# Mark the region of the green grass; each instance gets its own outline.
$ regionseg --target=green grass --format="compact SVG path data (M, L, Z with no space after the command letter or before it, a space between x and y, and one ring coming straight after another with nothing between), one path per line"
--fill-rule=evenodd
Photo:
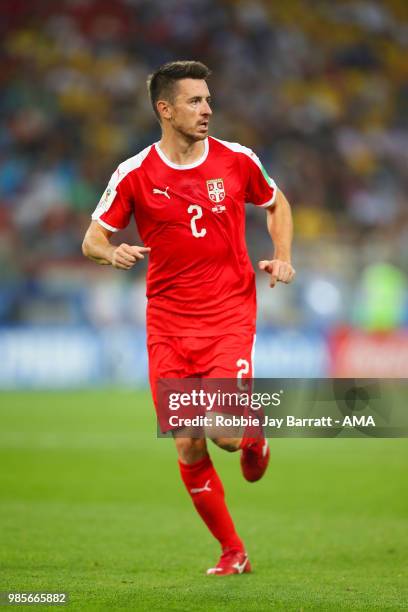
M231 511L249 551L254 574L224 578L206 577L203 571L217 560L218 548L195 513L180 480L172 440L156 439L154 414L148 394L101 390L96 392L60 393L3 393L0 397L0 591L49 592L67 591L70 596L69 610L234 610L400 610L407 608L408 492L407 482L408 446L407 439L273 439L271 467L263 481L250 485L240 475L239 458L212 447L212 456L224 482Z

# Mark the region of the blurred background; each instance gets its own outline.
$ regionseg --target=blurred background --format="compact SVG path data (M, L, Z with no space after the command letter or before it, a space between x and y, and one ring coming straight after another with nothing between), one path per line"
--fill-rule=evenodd
M41 0L3 0L1 4L0 199L0 388L65 388L101 385L145 387L147 368L145 349L145 269L142 265L127 273L90 263L81 255L81 242L92 212L117 165L161 136L146 94L146 76L161 63L175 59L198 59L214 70L209 86L215 103L211 134L252 147L292 204L295 221L294 264L298 272L295 284L269 290L267 276L258 276L259 322L255 374L268 377L408 377L408 3L404 0L319 1L288 0L284 2L244 0ZM272 255L263 213L248 205L247 242L253 262ZM133 222L119 240L138 243Z

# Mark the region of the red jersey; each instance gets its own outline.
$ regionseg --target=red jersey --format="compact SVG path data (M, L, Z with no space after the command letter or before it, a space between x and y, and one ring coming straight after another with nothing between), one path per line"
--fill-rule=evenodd
M236 143L229 143L209 136L204 142L204 153L200 159L188 165L177 165L168 160L156 142L118 166L92 217L104 227L114 232L126 228L133 214L144 245L151 248L147 276L147 333L171 336L214 336L234 332L255 330L256 306L255 276L247 251L245 240L245 202L261 207L274 205L277 189L276 184L269 178L256 155L249 149Z

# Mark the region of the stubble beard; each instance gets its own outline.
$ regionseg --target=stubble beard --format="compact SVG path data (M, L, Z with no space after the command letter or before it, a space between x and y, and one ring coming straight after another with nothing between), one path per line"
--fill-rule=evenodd
M189 144L193 144L197 142L203 141L207 138L208 134L208 130L203 134L199 134L190 132L186 130L181 126L173 125L173 127Z

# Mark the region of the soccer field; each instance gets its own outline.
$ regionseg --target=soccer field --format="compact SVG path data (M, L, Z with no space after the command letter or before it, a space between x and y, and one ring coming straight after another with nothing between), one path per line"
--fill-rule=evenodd
M408 489L407 485L408 439L280 439L271 441L271 466L265 478L257 484L247 484L240 474L238 454L230 455L211 446L212 457L223 479L231 512L247 546L254 574L222 578L208 577L203 573L219 559L218 546L201 523L180 480L172 440L156 439L156 426L149 393L102 391L51 393L5 393L1 394L0 471L0 591L39 592L68 592L70 599L67 609L78 610L295 610L405 610L408 605Z

